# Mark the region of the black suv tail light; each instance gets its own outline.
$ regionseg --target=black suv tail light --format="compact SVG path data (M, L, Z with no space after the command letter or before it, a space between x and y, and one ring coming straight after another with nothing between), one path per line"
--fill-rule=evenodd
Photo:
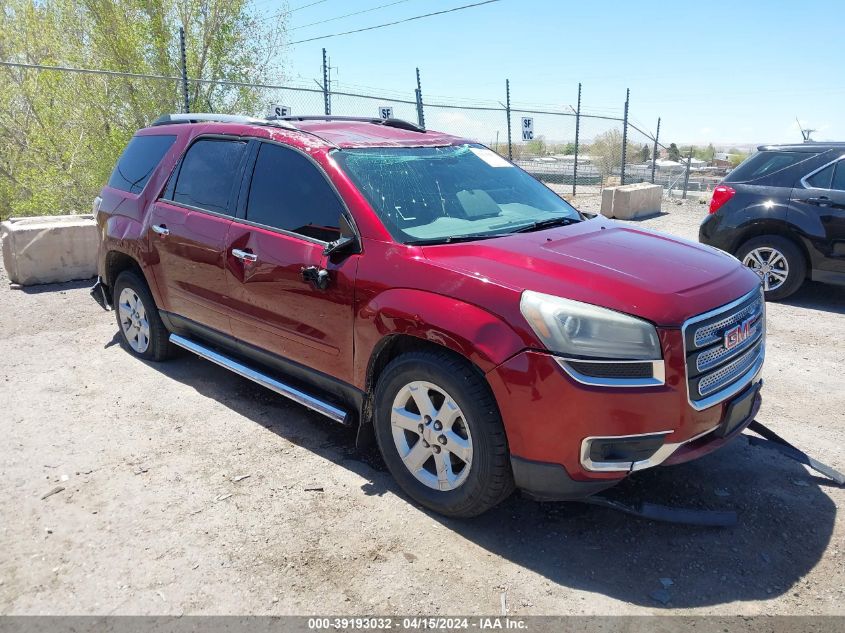
M710 214L716 213L719 209L735 195L736 191L732 187L725 185L718 185L714 190L710 203L709 210Z

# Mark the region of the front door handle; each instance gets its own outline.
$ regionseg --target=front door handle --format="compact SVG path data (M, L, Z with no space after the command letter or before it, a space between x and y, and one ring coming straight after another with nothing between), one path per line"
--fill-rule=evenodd
M812 197L807 199L807 202L821 207L826 207L831 205L831 200L825 196L819 197Z
M232 249L232 255L236 258L244 262L249 263L255 263L258 258L254 253L245 250L239 249Z
M164 237L170 235L170 230L163 224L158 225L152 225L152 230L156 233Z
M313 285L320 290L327 290L330 280L329 272L327 270L313 266L301 268L301 275L303 280Z

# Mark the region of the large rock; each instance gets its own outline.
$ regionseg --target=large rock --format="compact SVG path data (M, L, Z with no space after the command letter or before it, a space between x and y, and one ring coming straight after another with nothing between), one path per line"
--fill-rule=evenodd
M601 212L605 217L625 220L657 214L661 211L661 207L663 192L662 186L648 183L638 183L634 184L605 188L602 192Z
M0 223L0 234L4 266L12 283L27 285L62 282L73 280L90 278L96 275L97 252L98 248L97 227L91 215L69 215L65 216L47 216L12 219Z

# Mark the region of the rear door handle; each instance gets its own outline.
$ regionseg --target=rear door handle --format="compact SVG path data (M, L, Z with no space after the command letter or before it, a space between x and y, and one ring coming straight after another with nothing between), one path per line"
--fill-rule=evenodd
M822 196L820 197L812 197L807 199L808 203L823 207L830 206L832 201L826 196Z
M156 233L162 236L167 236L170 234L170 230L163 224L158 225L152 225L152 230Z
M252 263L256 262L258 258L254 253L245 250L239 249L232 249L232 255L236 258L240 260L245 262Z

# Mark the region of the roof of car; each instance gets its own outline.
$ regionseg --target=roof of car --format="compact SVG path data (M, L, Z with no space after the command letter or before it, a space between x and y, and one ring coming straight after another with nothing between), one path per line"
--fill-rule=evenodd
M833 149L845 149L845 142L819 142L811 141L798 144L780 144L762 145L758 147L758 151L787 151L800 152L815 153L827 151Z
M244 116L203 113L163 115L153 123L151 127L179 124L212 124L245 126L254 130L261 129L265 131L276 129L294 132L303 132L313 137L317 137L330 145L340 148L438 146L469 142L459 137L422 128L413 123L399 119L383 119L356 117L328 116L276 117L265 119Z

